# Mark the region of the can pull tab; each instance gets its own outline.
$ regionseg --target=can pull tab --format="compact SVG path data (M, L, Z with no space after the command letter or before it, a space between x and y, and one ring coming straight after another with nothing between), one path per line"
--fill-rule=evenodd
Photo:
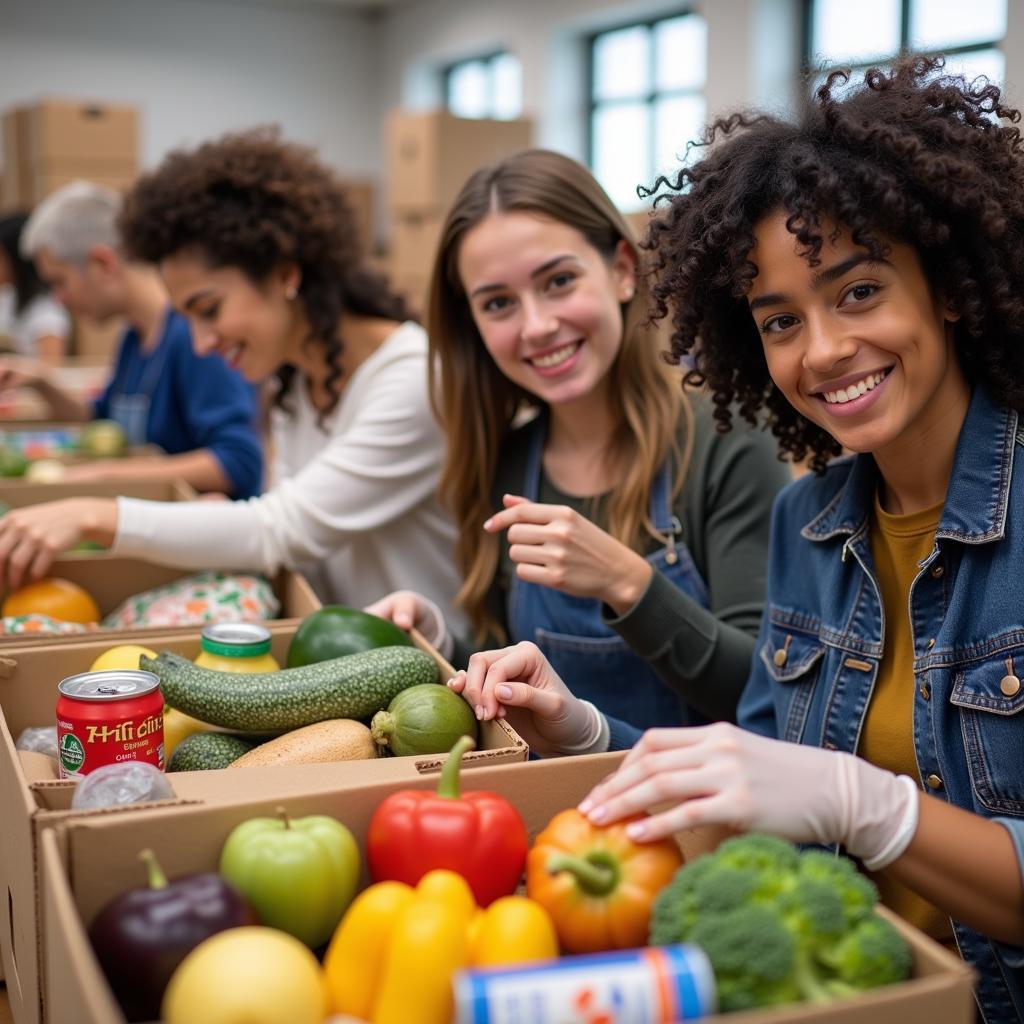
M676 537L682 533L682 526L680 521L677 516L673 515L670 521L669 528L666 534L666 551L665 560L667 564L671 566L677 564L679 557L676 548Z

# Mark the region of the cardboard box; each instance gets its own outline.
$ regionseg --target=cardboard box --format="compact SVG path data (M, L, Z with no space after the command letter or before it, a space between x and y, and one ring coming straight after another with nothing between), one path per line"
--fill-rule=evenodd
M402 271L390 269L387 276L395 292L405 300L413 314L421 318L425 318L429 301L429 291L431 278L429 272L422 272Z
M21 479L0 479L0 501L15 509L45 502L77 497L114 497L123 496L156 501L191 501L197 497L195 490L183 480L150 480L85 483L57 482L50 484L29 483ZM96 552L89 552L89 557L95 557Z
M41 836L48 1019L55 1024L122 1024L124 1019L92 953L85 929L107 900L141 883L135 852L149 846L169 875L216 870L223 843L233 826L255 815L273 814L279 800L261 799L219 807L155 808L144 815L79 818ZM827 1007L807 1005L707 1018L737 1024L779 1024L793 1020L807 1024L905 1024L906 1020L953 1024L973 1022L972 971L959 959L905 923L895 922L914 950L914 976L910 981ZM532 839L556 812L574 805L621 761L621 753L482 768L473 774L472 787L501 793L518 805ZM291 815L328 814L346 823L364 849L369 818L382 799L397 786L395 782L381 781L366 786L350 785L293 798L284 803ZM720 832L695 829L679 836L684 852L691 858L716 846ZM401 787L427 788L429 780L421 779Z
M377 244L375 207L376 201L376 186L370 179L344 178L342 182L350 205L354 212L364 253L368 254L374 252Z
M0 655L0 818L6 825L0 833L0 961L19 1024L59 1019L42 1011L38 843L44 828L88 818L145 814L150 808L123 808L100 811L71 811L74 782L56 780L56 764L43 756L19 754L13 744L24 728L53 721L58 680L88 669L98 655L113 645L109 640L95 640L38 647ZM341 786L435 778L448 755L430 755L419 757L391 757L368 761L169 774L176 801L155 806L218 806L262 797L277 801ZM465 767L475 769L525 760L529 751L525 743L503 720L483 724L478 749L462 758ZM170 637L146 634L132 639L156 650L171 650L193 659L200 651L198 630L186 636ZM284 665L295 625L271 625L273 655ZM454 669L416 634L413 639L437 660L442 677L449 678Z
M63 555L54 561L49 574L79 584L91 595L98 605L103 616L111 613L127 598L193 574L189 570L152 564L143 560L104 552ZM55 645L95 638L109 643L108 647L118 643L137 642L139 635L184 636L197 631L197 625L190 626L131 629L110 629L94 633L63 636L48 634L37 636L19 635L0 635L0 653L8 654L15 648ZM283 570L272 582L274 592L282 606L275 623L297 626L300 620L320 608L321 603L303 576L290 570Z
M130 187L138 173L139 136L138 113L133 107L77 100L45 100L19 106L5 112L2 125L4 156L3 202L7 208L29 209L53 191L75 179L82 178L120 190Z
M32 208L53 192L72 182L80 179L124 193L133 185L139 173L138 164L103 161L51 161L36 165L30 174L20 197L22 205L27 208Z
M17 155L20 162L32 165L62 161L92 161L136 165L139 157L139 115L137 109L131 106L75 99L46 99L23 107L14 115L20 118L18 136L20 150Z
M413 275L428 276L432 271L440 244L445 215L440 213L418 214L404 213L393 217L390 250L390 263L396 273Z
M390 207L395 213L444 214L472 173L481 167L531 146L533 124L527 120L497 120L457 118L446 112L415 112L399 110L391 112L386 123L386 167Z

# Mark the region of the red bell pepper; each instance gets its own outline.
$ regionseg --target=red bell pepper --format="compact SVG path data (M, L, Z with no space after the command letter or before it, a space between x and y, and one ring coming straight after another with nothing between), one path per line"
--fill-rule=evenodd
M492 792L474 791L460 795L459 769L461 756L476 744L466 735L456 742L443 769L437 791L404 790L391 794L376 809L369 825L366 850L368 864L373 881L394 880L415 886L428 871L444 868L464 876L480 906L486 906L500 897L514 893L524 870L528 841L527 832L519 813L506 799Z

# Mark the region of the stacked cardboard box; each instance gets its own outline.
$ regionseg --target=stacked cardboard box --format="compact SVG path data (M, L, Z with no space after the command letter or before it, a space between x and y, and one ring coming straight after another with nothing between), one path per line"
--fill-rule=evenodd
M463 185L475 170L531 145L532 124L527 120L462 119L443 112L412 112L398 110L389 116L386 128L386 148L385 161L388 185L391 235L389 269L392 282L416 310L422 311L444 218Z
M139 132L139 114L133 107L83 101L49 99L8 109L2 118L3 157L2 204L5 209L29 209L51 192L77 178L83 178L118 189L129 186L138 173Z

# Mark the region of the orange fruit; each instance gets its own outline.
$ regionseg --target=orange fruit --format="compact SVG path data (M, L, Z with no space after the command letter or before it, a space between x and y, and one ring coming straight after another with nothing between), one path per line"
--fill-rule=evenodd
M101 612L92 597L79 585L61 578L50 577L25 585L8 596L0 609L0 613L5 617L33 614L45 615L57 620L85 624L98 622Z

